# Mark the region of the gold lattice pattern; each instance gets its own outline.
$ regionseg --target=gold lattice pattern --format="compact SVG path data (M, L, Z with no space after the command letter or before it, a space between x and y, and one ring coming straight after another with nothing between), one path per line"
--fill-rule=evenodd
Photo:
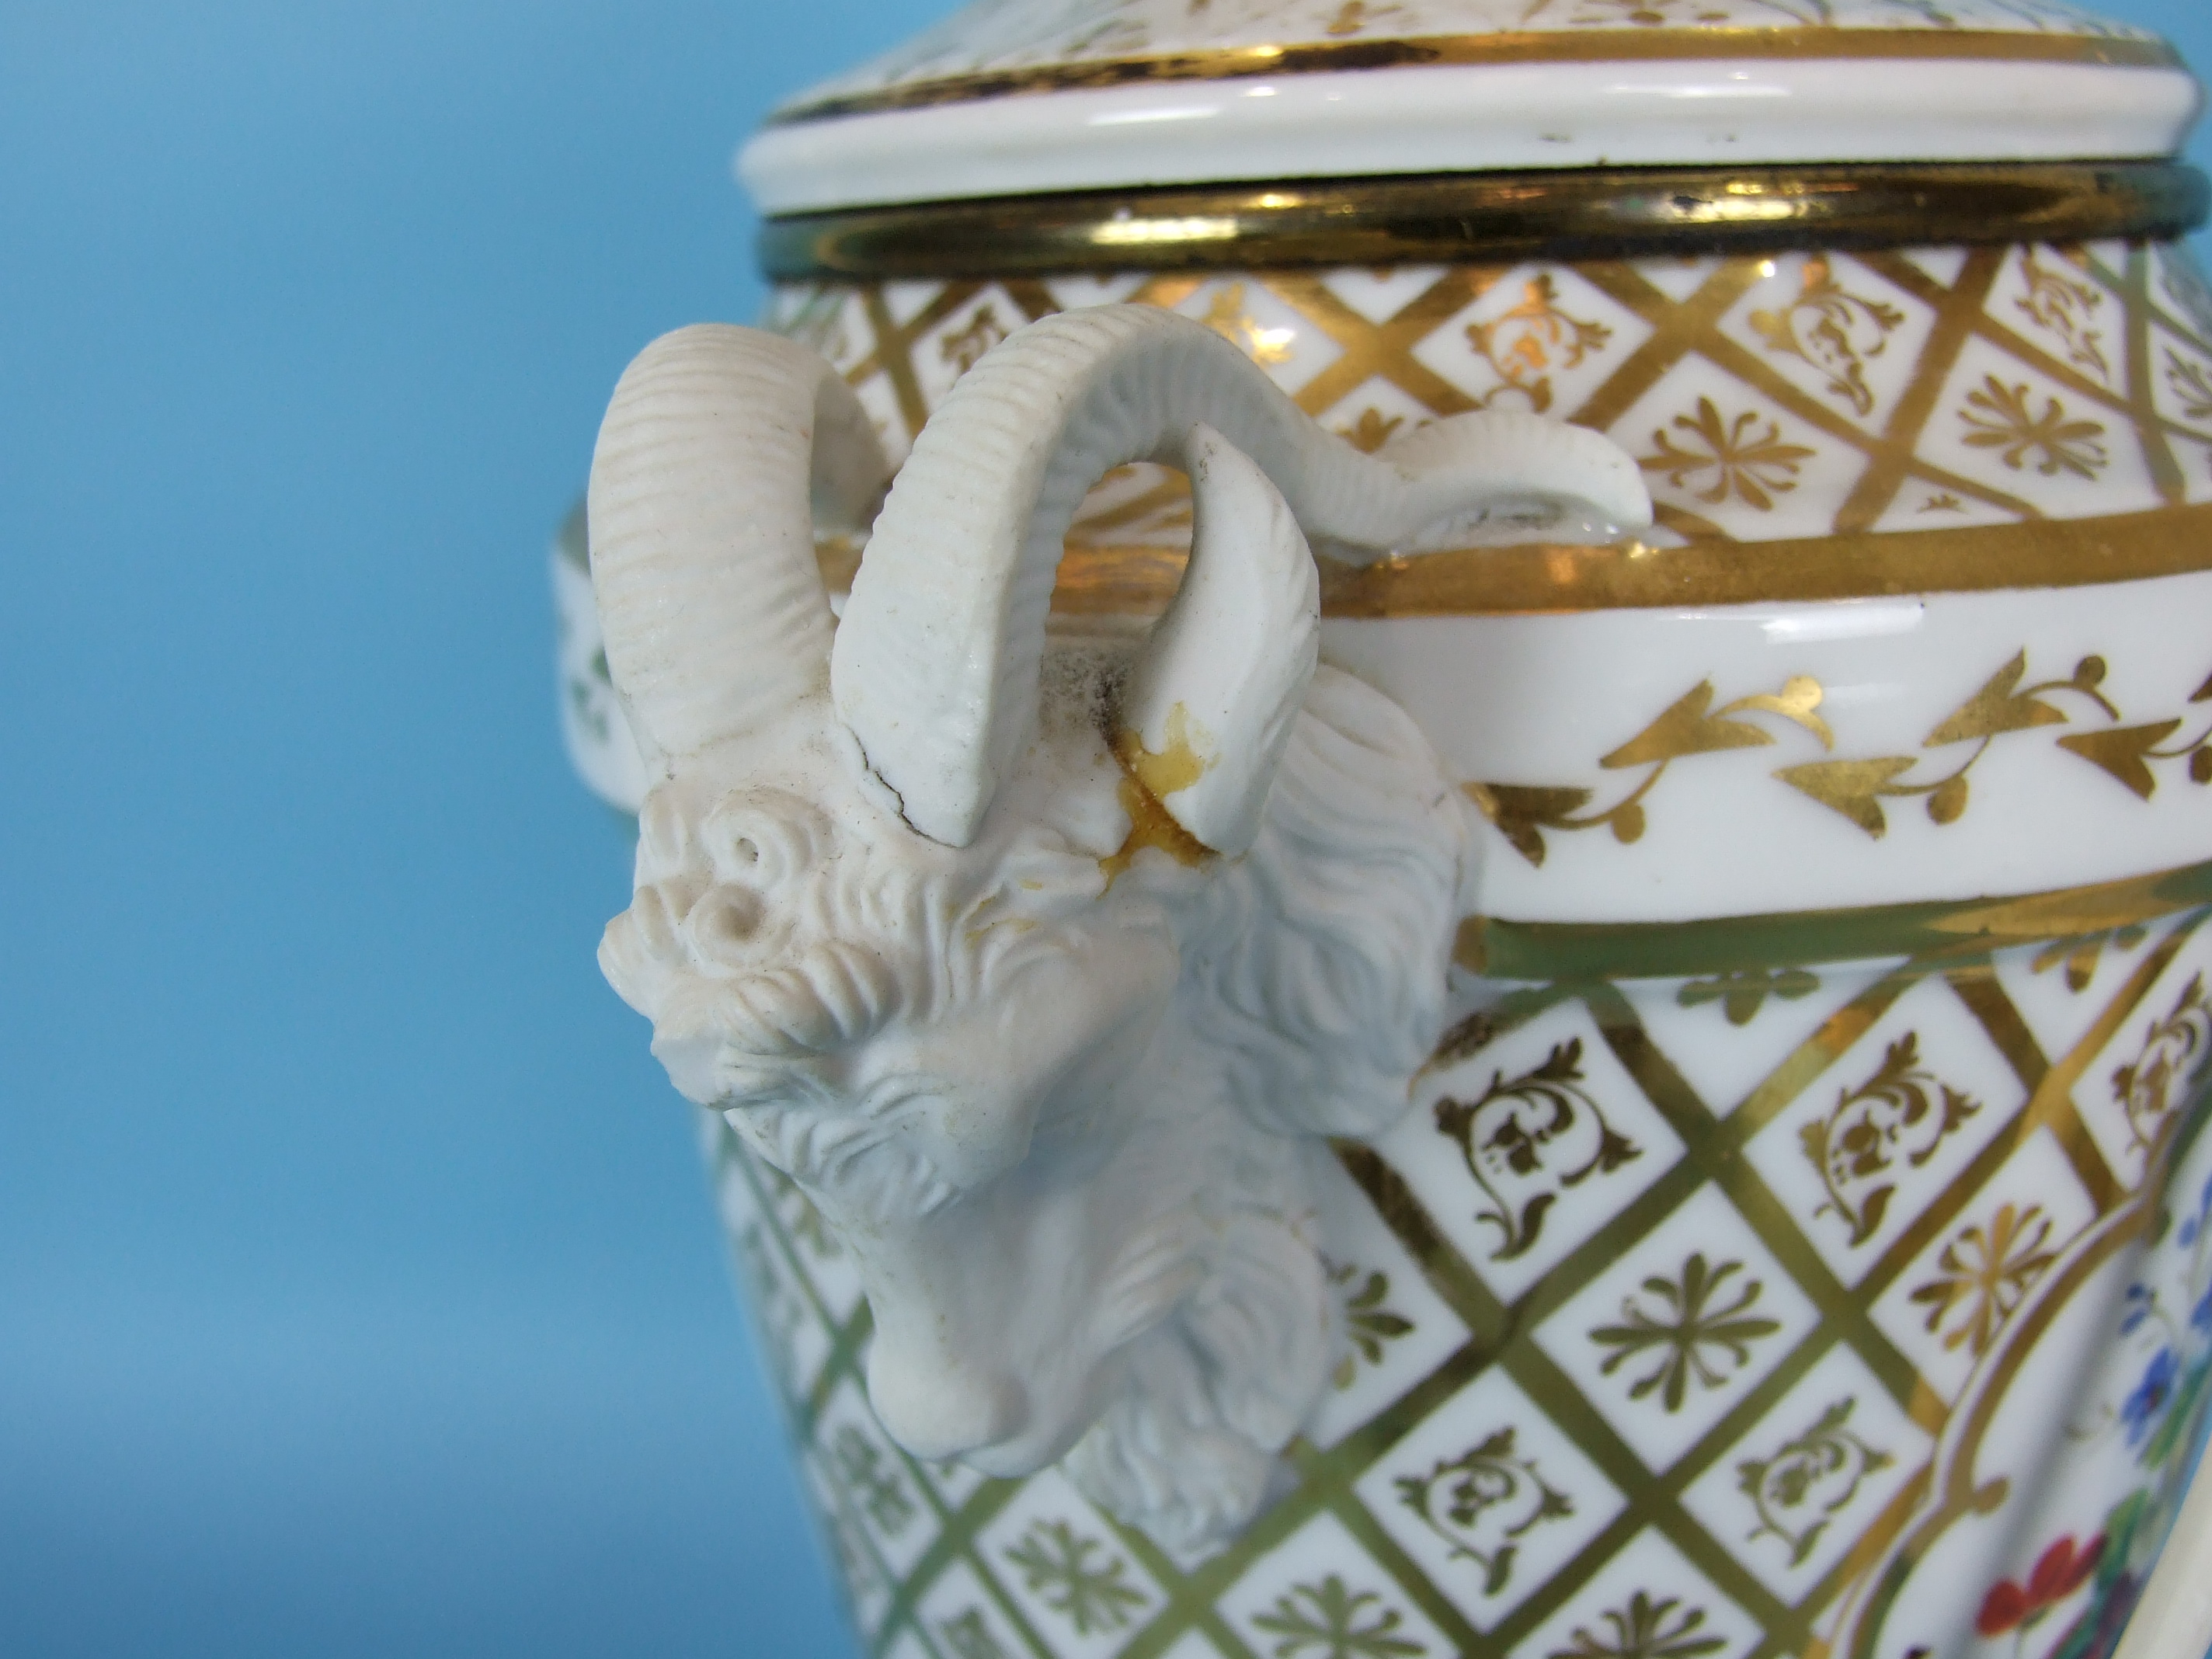
M1522 987L1472 1015L1446 1038L1403 1124L1375 1146L1343 1146L1328 1229L1348 1346L1326 1406L1285 1456L1295 1483L1231 1547L1182 1563L1091 1507L1056 1473L1005 1482L908 1459L876 1425L860 1380L870 1319L851 1263L803 1197L709 1118L726 1219L867 1649L898 1659L1409 1659L1459 1654L1536 1659L1723 1659L1901 1650L1917 1639L1911 1568L1986 1520L2010 1491L2029 1506L2049 1470L1992 1431L2009 1391L2086 1398L2075 1364L2142 1236L2191 1244L2206 1219L2153 1221L2212 1030L2212 933L2201 914L2091 940L2027 948L1977 963L1735 973L1702 981ZM2212 1365L2166 1355L2075 1449L2066 1485L2087 1506L2106 1475L2187 1443ZM2050 1575L1991 1589L1983 1620L2025 1620ZM2129 1291L2148 1310L2197 1300L2195 1324L2212 1323L2212 1298L2194 1285ZM2027 1655L2087 1652L2063 1618L2045 1623ZM2084 1565L2064 1594L2105 1596L2122 1556L2112 1541L2095 1584ZM1993 1580L2008 1559L1994 1543L1981 1559Z
M1694 540L1766 541L1856 532L1917 531L2130 514L2212 499L2212 301L2185 252L2174 246L2105 243L1823 255L1150 276L787 288L778 293L770 325L823 351L854 386L898 453L962 374L1015 327L1060 309L1118 300L1155 304L1190 314L1236 343L1309 413L1366 449L1437 416L1482 407L1530 410L1607 432L1642 464L1665 533ZM1188 495L1180 478L1140 466L1109 477L1079 521L1076 540L1134 547L1188 541Z

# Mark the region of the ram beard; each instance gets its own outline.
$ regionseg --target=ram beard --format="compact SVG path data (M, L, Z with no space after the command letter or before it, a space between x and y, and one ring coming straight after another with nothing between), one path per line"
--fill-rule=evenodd
M1125 1389L1066 1456L1061 1467L1083 1493L1180 1558L1193 1558L1237 1534L1269 1500L1280 1469L1277 1455L1300 1428L1325 1389L1334 1337L1334 1308L1316 1251L1302 1232L1275 1215L1246 1211L1231 1218L1209 1243L1208 1275L1171 1318L1140 1339L1127 1353Z

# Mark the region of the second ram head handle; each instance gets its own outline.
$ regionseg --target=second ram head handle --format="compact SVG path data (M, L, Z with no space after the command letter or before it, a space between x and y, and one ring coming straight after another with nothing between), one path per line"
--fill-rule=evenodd
M827 363L792 342L733 326L686 328L647 347L622 378L600 434L588 497L593 577L611 675L654 781L642 808L633 905L608 927L600 960L678 1087L804 1189L858 1261L874 1317L868 1389L884 1426L915 1454L1018 1476L1059 1460L1090 1496L1174 1549L1194 1549L1235 1532L1262 1504L1279 1452L1322 1395L1338 1339L1314 1194L1325 1137L1375 1135L1395 1121L1440 1031L1470 840L1467 809L1412 720L1380 692L1317 663L1318 593L1309 537L1341 556L1379 556L1438 524L1535 509L1624 532L1650 520L1637 468L1601 436L1522 416L1459 416L1366 457L1316 427L1229 343L1172 313L1115 306L1049 317L1010 337L964 377L923 430L882 507L839 625L813 554L817 532L861 528L890 473L859 403ZM1197 522L1183 586L1139 648L1047 645L1046 615L1066 531L1085 493L1107 470L1135 459L1178 465L1190 476Z

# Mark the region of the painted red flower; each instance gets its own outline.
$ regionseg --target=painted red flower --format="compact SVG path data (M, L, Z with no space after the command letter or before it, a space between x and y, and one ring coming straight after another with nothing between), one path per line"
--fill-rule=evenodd
M2025 1586L2009 1579L2001 1580L1988 1591L1976 1620L1977 1632L1986 1638L2033 1622L2051 1607L2071 1595L2094 1573L2106 1543L2101 1534L2078 1550L2071 1535L2063 1535L2045 1550L2033 1566Z

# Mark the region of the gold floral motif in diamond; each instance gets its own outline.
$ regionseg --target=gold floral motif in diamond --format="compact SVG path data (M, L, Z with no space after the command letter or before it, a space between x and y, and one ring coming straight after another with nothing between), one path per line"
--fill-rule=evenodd
M1271 1651L1276 1659L1419 1659L1429 1651L1425 1644L1397 1633L1404 1621L1401 1612L1385 1604L1380 1592L1351 1589L1339 1575L1331 1572L1318 1583L1297 1583L1275 1601L1271 1610L1253 1615L1251 1624L1273 1640Z
M2201 422L2212 418L2212 377L2200 362L2185 356L2172 348L2166 349L2167 382L2181 403L2184 418Z
M981 305L964 326L945 336L939 343L943 361L955 368L957 374L963 374L1012 331L1000 319L993 304Z
M952 1618L939 1621L938 1627L941 1645L953 1656L953 1659L1016 1659L992 1633L981 1606L971 1605Z
M1126 1562L1099 1540L1079 1533L1065 1520L1044 1519L1033 1522L1014 1545L1004 1550L1005 1559L1020 1573L1026 1586L1055 1612L1064 1616L1078 1635L1100 1634L1126 1629L1149 1599L1141 1589L1125 1580Z
M2136 1058L2116 1069L2112 1077L2113 1094L2130 1131L2129 1150L2148 1155L2162 1142L2175 1113L2203 1067L2208 1047L2212 1045L2212 1004L2207 1001L2201 975L2192 975L2167 1015L2149 1025Z
M1371 1367L1382 1364L1388 1344L1414 1331L1414 1323L1387 1305L1391 1288L1387 1273L1370 1269L1363 1279L1356 1264L1335 1262L1323 1257L1323 1266L1332 1284L1340 1288L1348 1349L1334 1374L1334 1384L1340 1391L1352 1387L1362 1362ZM1357 1284L1357 1290L1345 1288Z
M1331 38L1347 38L1358 35L1370 25L1403 14L1404 8L1394 3L1369 4L1368 0L1345 0L1325 26L1324 33Z
M1370 406L1363 410L1351 426L1339 428L1339 434L1357 449L1364 453L1373 453L1391 440L1403 424L1403 416L1384 416L1378 409Z
M828 1449L829 1456L846 1492L881 1533L892 1539L899 1535L917 1516L917 1504L901 1474L884 1452L857 1425L848 1422L835 1431Z
M1656 1391L1664 1411L1679 1412L1693 1382L1706 1391L1723 1388L1752 1363L1752 1346L1780 1332L1780 1322L1754 1312L1764 1290L1761 1279L1739 1278L1744 1265L1737 1261L1710 1264L1702 1252L1693 1252L1686 1261L1677 1280L1653 1274L1622 1302L1622 1323L1597 1327L1587 1333L1593 1344L1611 1351L1600 1366L1600 1374L1609 1376L1630 1361L1654 1361L1653 1368L1632 1382L1628 1398L1641 1401Z
M1866 1477L1893 1462L1892 1455L1865 1442L1848 1426L1856 1400L1849 1396L1829 1406L1810 1428L1766 1458L1741 1460L1737 1465L1739 1489L1753 1501L1759 1522L1747 1536L1748 1540L1771 1536L1788 1550L1791 1567L1802 1565L1811 1555L1832 1518L1852 1503Z
M1711 3L1711 0L1575 0L1578 9L1567 19L1571 27L1603 28L1621 27L1656 27L1689 23L1723 23L1732 21L1733 13ZM1549 9L1552 0L1536 0L1525 19L1532 21Z
M1970 392L1959 415L1968 428L1963 441L1971 447L1996 450L2007 468L2021 471L2033 460L2042 477L2055 477L2063 472L2092 481L2109 465L2109 455L2100 441L2106 432L2101 422L2070 417L2058 397L2046 393L2042 412L2034 412L2033 394L2027 382L2008 384L1990 374L1982 387Z
M1728 1638L1706 1631L1705 1609L1683 1604L1674 1597L1658 1597L1638 1589L1624 1608L1606 1610L1601 1615L1602 1633L1595 1633L1589 1626L1577 1626L1566 1646L1552 1650L1547 1659L1703 1659L1729 1646Z
M1142 52L1152 45L1149 27L1140 19L1117 15L1109 17L1069 38L1063 50L1065 56L1079 58L1088 57L1118 57ZM1194 3L1192 12L1203 11L1203 3Z
M1841 1091L1833 1109L1802 1126L1798 1134L1805 1154L1818 1173L1827 1196L1813 1214L1833 1213L1845 1224L1850 1247L1862 1245L1879 1231L1895 1188L1894 1174L1900 1154L1911 1169L1926 1165L1944 1141L1980 1109L1978 1102L1929 1073L1921 1064L1916 1032L1908 1032L1887 1046L1881 1063L1865 1082Z
M1753 410L1725 418L1711 398L1700 396L1694 413L1676 416L1669 427L1655 429L1651 439L1657 453L1638 459L1644 471L1664 475L1676 489L1691 489L1698 501L1717 507L1735 497L1759 513L1774 511L1776 495L1795 490L1802 463L1815 457L1815 450L1784 441L1778 423L1768 418L1760 431L1761 416ZM1670 434L1678 431L1686 436L1680 446Z
M1577 1036L1554 1047L1538 1066L1510 1079L1498 1071L1483 1094L1472 1103L1441 1098L1433 1109L1437 1130L1459 1146L1467 1168L1488 1202L1474 1218L1498 1231L1499 1242L1488 1258L1495 1262L1520 1256L1539 1242L1547 1213L1561 1194L1594 1176L1609 1173L1642 1156L1640 1149L1613 1128L1588 1089L1581 1068L1583 1042ZM1506 1190L1548 1175L1554 1185L1529 1195L1517 1208Z
M1455 1458L1440 1461L1425 1475L1398 1477L1395 1483L1399 1498L1446 1547L1453 1558L1471 1562L1481 1575L1483 1595L1498 1596L1510 1585L1521 1539L1536 1527L1574 1516L1572 1498L1546 1482L1534 1461L1517 1453L1516 1430L1508 1425Z
M2016 307L2043 331L2057 338L2069 362L2109 383L2111 369L2100 343L2102 334L2087 324L2104 302L2104 292L2092 283L2053 270L2039 262L2033 250L2022 255L2021 271L2028 288L2027 295L2015 301ZM2060 251L2060 256L2078 266L2086 264L2086 256L2077 248Z
M1966 1226L1942 1248L1932 1279L1911 1289L1909 1300L1926 1308L1925 1328L1932 1334L1942 1328L1942 1346L1948 1351L1965 1346L1976 1359L1988 1350L1997 1332L2044 1271L2056 1260L2056 1251L2046 1248L2053 1224L2037 1204L2021 1209L2008 1202L2001 1206L1986 1226L1978 1223Z
M1862 1527L1868 1477L1898 1462L1898 1455L1853 1430L1855 1401L1825 1395L1723 1463L1755 1514L1709 1538L1692 1515L1684 1514L1679 1541L1700 1571L1729 1584L1748 1553L1806 1563L1838 1530ZM1498 1559L1534 1531L1583 1505L1544 1481L1534 1459L1520 1457L1510 1430L1456 1458L1439 1462L1426 1477L1397 1482L1401 1495L1411 1486L1442 1522L1459 1559L1471 1563L1470 1584L1521 1587L1530 1576L1528 1562ZM1486 1633L1498 1649L1519 1651L1528 1630L1548 1626L1553 1607L1572 1597L1583 1606L1570 1635L1534 1650L1547 1659L1715 1659L1717 1637L1690 1595L1672 1601L1653 1588L1592 1607L1583 1587L1621 1546L1614 1530L1593 1540L1558 1568L1546 1600L1523 1606ZM1216 1613L1210 1591L1237 1578L1257 1555L1272 1550L1312 1512L1344 1504L1351 1476L1436 1410L1436 1395L1417 1390L1377 1415L1366 1433L1334 1450L1297 1452L1309 1475L1265 1528L1213 1560L1204 1580L1182 1580L1161 1565L1172 1605L1146 1639L1154 1649L1167 1648ZM1340 1595L1330 1590L1327 1569L1299 1580L1273 1602L1279 1629L1246 1615L1238 1622L1266 1634L1253 1651L1272 1655L1285 1642L1294 1659L1334 1659L1331 1640L1355 1658L1413 1659L1389 1644L1402 1641L1431 1651L1434 1644L1385 1615L1401 1602L1386 1581L1343 1576ZM1048 1572L1030 1584L1043 1606L1059 1607L1070 1554L1087 1611L1080 1615L1097 1634L1118 1638L1152 1619L1158 1601L1108 1535L1048 1522L1030 1525L1016 1551L1036 1545ZM1879 1637L1890 1603L1865 1589L1882 1577L1885 1548L1926 1554L1942 1534L1899 1518L1897 1536L1879 1529L1863 1540L1852 1565L1796 1607L1770 1610L1765 1642L1778 1653L1808 1650L1808 1626L1841 1604L1842 1629L1871 1645ZM2192 1071L2212 1044L2212 1006L2195 979L2149 1023L2142 1054L2131 1069L2145 1104L2147 1139L2161 1143L2172 1135L2172 1120L2186 1107ZM933 1552L899 1586L889 1580L870 1544L855 1482L824 1487L841 1569L869 1621L878 1623L890 1591L934 1603L943 1570L960 1559ZM1011 1650L979 1602L957 1599L925 1626L917 1612L891 1618L879 1639L890 1642L908 1626L924 1631L949 1659L1010 1659ZM2000 1239L1987 1252L1960 1252L1956 1276L1971 1277L1987 1261L1999 1264L1992 1280L2002 1286L2007 1266L2022 1279L2045 1246L2033 1237L2039 1215L2022 1209L2009 1247ZM1469 1019L1443 1047L1439 1063L1463 1061L1513 1023L1510 1009ZM1978 1399L2001 1397L2023 1338L2001 1315L1985 1356L1994 1379ZM750 1231L757 1248L772 1255L783 1273L789 1211L771 1207ZM1710 1175L1726 1168L1739 1139L1726 1122L1690 1154ZM2053 1275L2092 1273L2104 1255L2065 1255L2040 1272L2031 1291L2048 1294ZM1970 1478L1947 1486L1939 1465L1936 1501L1972 1514L1983 1485ZM717 1145L728 1176L760 1181L765 1174L725 1136ZM1968 1285L1952 1297L1941 1321L1947 1334L1971 1320L1973 1290ZM1834 1401L1805 1431L1776 1448L1775 1440L1806 1422L1824 1398ZM1415 1214L1390 1218L1410 1244L1424 1224ZM860 1356L848 1351L832 1362L836 1376L854 1376ZM1864 1330L1850 1340L1871 1358L1881 1346L1882 1338ZM1977 1466L1972 1438L1957 1455L1969 1477ZM2154 1182L2124 1202L2155 1207ZM1607 1235L1612 1246L1626 1247L1636 1224ZM2107 1233L2117 1249L2135 1234L2124 1225ZM825 1433L823 1464L830 1468L839 1437ZM1864 1287L1849 1298L1860 1310L1875 1291ZM1451 1531L1455 1505L1467 1517L1464 1534ZM1571 1419L1563 1426L1578 1441L1587 1433ZM1344 1281L1364 1286L1364 1268L1356 1270ZM2176 1021L2196 1029L2193 1038L2175 1030ZM1970 1349L1978 1340L1970 1331L1957 1345ZM1441 1252L1450 1248L1434 1239L1423 1248ZM1092 1595L1099 1581L1119 1589ZM2172 939L2157 949L2170 953L2179 947ZM1857 1650L1839 1636L1837 1651Z
M1629 741L1601 758L1598 764L1607 771L1644 768L1645 775L1625 797L1600 811L1587 811L1595 793L1592 789L1481 782L1464 786L1477 806L1530 863L1541 866L1546 856L1545 830L1568 832L1606 827L1622 845L1640 840L1645 827L1644 800L1675 762L1695 756L1772 744L1773 734L1743 717L1757 713L1778 717L1808 731L1826 748L1833 746L1832 732L1818 712L1824 694L1817 681L1802 675L1788 679L1778 692L1747 696L1712 710L1713 684L1709 679L1692 689Z
M1884 354L1891 334L1905 322L1905 313L1885 302L1850 293L1836 282L1828 259L1812 256L1804 263L1800 295L1785 307L1753 312L1747 320L1774 352L1796 357L1826 377L1828 392L1845 400L1862 417L1872 412L1875 397L1866 379L1866 362Z
M1550 410L1554 397L1550 372L1577 368L1590 354L1602 349L1611 338L1611 331L1598 322L1578 320L1559 307L1555 278L1543 272L1528 281L1521 303L1489 321L1468 325L1465 331L1470 343L1504 380L1480 400L1487 407L1506 393L1518 394L1531 412L1541 414Z

